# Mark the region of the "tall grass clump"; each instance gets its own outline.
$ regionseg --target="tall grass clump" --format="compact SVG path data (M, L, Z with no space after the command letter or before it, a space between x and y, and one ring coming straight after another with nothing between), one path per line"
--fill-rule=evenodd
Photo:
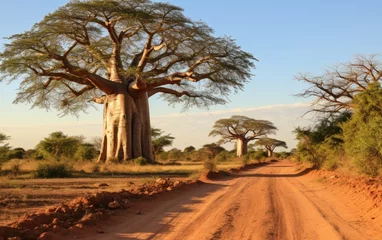
M73 168L63 163L53 162L49 163L43 163L39 164L36 170L35 174L35 178L66 178L71 177L73 172Z
M205 158L203 161L203 166L205 170L211 171L215 171L217 168L215 159Z

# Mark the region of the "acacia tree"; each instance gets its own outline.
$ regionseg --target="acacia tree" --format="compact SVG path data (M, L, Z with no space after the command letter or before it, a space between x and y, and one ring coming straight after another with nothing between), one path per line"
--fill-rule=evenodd
M151 131L152 140L154 156L157 156L157 154L164 151L164 147L167 147L172 145L175 138L170 135L172 134L163 135L164 131L163 131L160 129L156 128L152 128Z
M231 38L213 37L213 31L205 23L192 21L184 16L181 8L165 3L152 2L148 0L89 0L85 1L72 1L47 16L30 30L10 37L1 56L0 71L11 80L23 78L15 103L25 102L33 103L32 107L57 108L62 114L75 113L84 109L94 102L104 104L104 132L99 161L106 161L111 158L117 158L121 161L143 156L150 162L154 161L152 152L151 133L148 98L158 94L171 103L185 103L184 107L197 106L206 106L226 103L228 93L240 91L251 76L254 57L250 54L241 50Z
M237 156L242 156L243 154L247 154L248 148L248 142L257 139L262 136L266 136L269 134L274 134L277 129L270 121L264 120L258 120L244 116L239 116L237 115L227 119L221 119L215 122L213 129L209 134L209 136L221 136L219 143L224 143L234 141L236 141Z
M275 148L280 147L287 148L287 146L286 142L279 140L271 138L261 138L254 144L257 146L262 146L266 149L268 153L268 157L272 157L273 153L275 149Z
M45 138L39 142L36 148L44 157L51 157L57 160L60 160L62 156L63 157L68 157L70 158L74 156L81 142L79 138L77 137L70 137L66 135L62 132L58 131L59 132L54 132L50 134L47 138Z
M368 57L362 56L356 56L354 62L339 64L329 69L321 76L312 76L308 74L301 74L295 78L309 84L309 88L296 96L307 98L313 98L314 100L311 111L323 113L336 113L345 110L353 110L354 106L353 101L355 95L369 88L372 83L380 83L382 79L382 64L379 59L380 55L373 55Z
M4 141L10 140L10 136L5 135L5 134L0 132L0 161L8 160L9 158L9 151L10 149L9 144L4 144Z

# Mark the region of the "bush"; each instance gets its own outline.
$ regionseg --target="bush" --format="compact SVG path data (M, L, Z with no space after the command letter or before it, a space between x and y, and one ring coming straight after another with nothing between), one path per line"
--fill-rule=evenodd
M16 175L20 174L20 169L21 171L20 167L20 163L21 162L17 161L13 163L11 167L11 170L12 174Z
M85 143L80 145L79 146L76 152L74 157L79 160L88 161L93 159L96 158L97 154L97 151L92 144Z
M345 148L347 154L352 157L356 166L361 173L374 176L378 174L382 168L382 89L378 83L369 86L369 88L356 96L353 102L355 110L353 116L350 121L342 125L344 134Z
M146 159L142 157L139 157L133 160L134 162L134 164L142 166L147 165L148 163L147 159Z
M38 178L67 178L72 176L73 169L65 164L63 163L45 163L43 164L39 164L37 169L35 173L35 177Z
M207 159L209 158L203 160L203 166L205 170L211 171L215 171L216 169L216 163L214 159Z

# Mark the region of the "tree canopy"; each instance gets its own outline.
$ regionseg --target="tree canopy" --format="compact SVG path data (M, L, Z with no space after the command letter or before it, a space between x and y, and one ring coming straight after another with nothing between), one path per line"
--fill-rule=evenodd
M156 128L152 128L151 131L152 141L154 154L156 155L157 154L164 151L164 147L167 147L172 146L173 142L175 138L171 136L171 134L164 135L164 131L163 131L160 129Z
M260 138L255 144L258 146L263 146L267 151L268 149L269 156L269 158L272 154L275 148L280 147L287 148L287 146L286 142L279 140L271 138Z
M321 76L312 76L309 74L301 74L295 78L309 84L309 87L297 96L307 98L313 98L312 111L324 113L336 113L345 109L350 110L354 109L353 100L356 95L369 87L373 83L380 83L382 79L382 65L379 55L374 55L370 56L356 56L353 62L349 63L342 63L330 68Z
M243 138L242 139L247 142L269 134L274 134L277 129L270 121L264 120L258 120L244 116L237 115L227 119L221 119L215 122L213 129L209 134L209 136L221 136L220 143L224 143Z
M184 103L184 107L195 106L204 106L226 103L228 93L241 90L250 77L254 58L251 54L244 52L230 37L214 37L212 29L202 22L193 21L183 15L181 8L167 3L154 2L147 0L90 0L86 1L72 1L47 16L29 31L11 36L0 55L0 72L4 73L0 81L22 79L15 103L31 102L33 107L56 108L63 114L74 113L87 108L92 101L103 102L102 95L114 94L127 84L131 95L135 96L141 92L147 92L150 97L160 92L162 98L172 103Z

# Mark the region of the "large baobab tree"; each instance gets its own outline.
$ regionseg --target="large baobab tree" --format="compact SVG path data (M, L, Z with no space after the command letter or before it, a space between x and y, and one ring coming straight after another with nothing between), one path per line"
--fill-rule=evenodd
M352 110L354 106L352 103L355 95L367 89L372 83L381 82L382 78L382 65L379 54L366 57L364 56L356 56L353 62L349 63L339 64L329 69L322 76L311 76L308 74L302 74L296 77L297 80L302 81L309 84L309 88L297 95L306 98L313 98L314 100L311 111L325 113L336 113L345 110Z
M267 151L268 155L268 157L272 157L273 153L275 149L275 148L280 147L287 148L287 146L286 142L279 140L271 138L260 138L255 144L256 146L260 146L264 147Z
M156 94L171 103L184 103L184 107L195 106L206 106L226 103L227 95L242 89L244 85L250 78L254 57L237 46L231 38L213 36L213 32L204 22L195 22L184 16L181 8L166 3L152 2L148 0L86 0L72 1L47 16L30 30L10 37L1 55L0 71L10 80L23 79L15 103L28 102L34 107L57 108L62 114L77 113L95 102L104 104L104 127L103 140L99 158L101 162L115 157L122 161L142 156L150 161L154 161L152 151L151 134L148 99Z
M270 121L264 120L258 120L246 117L247 116L232 116L231 118L225 119L221 119L215 122L213 129L208 136L221 136L220 143L224 143L234 141L236 141L237 156L241 156L247 154L248 148L248 142L260 138L258 137L266 136L269 134L274 134L277 129Z

